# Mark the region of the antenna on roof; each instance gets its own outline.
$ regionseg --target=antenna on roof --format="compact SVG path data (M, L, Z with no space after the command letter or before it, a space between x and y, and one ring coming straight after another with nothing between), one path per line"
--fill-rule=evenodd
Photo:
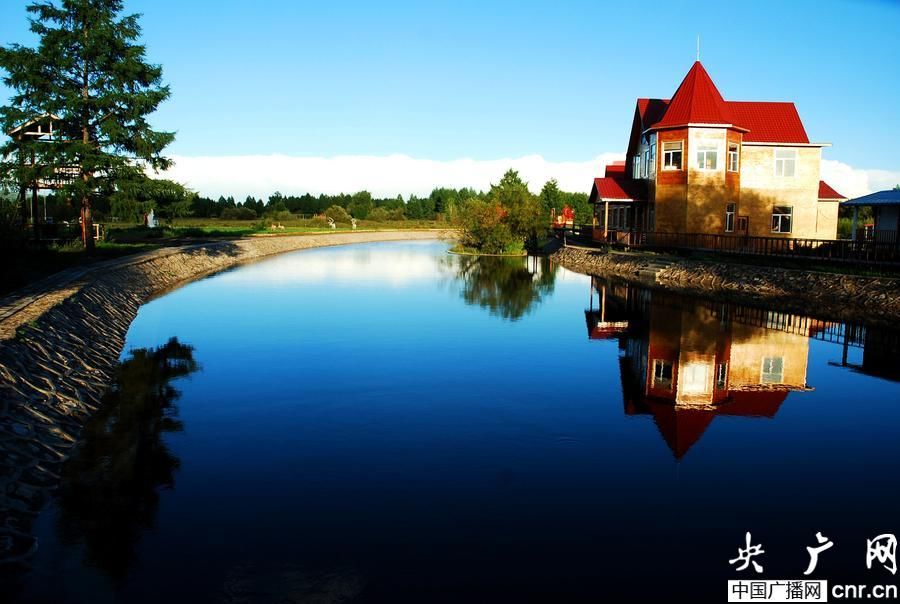
M698 33L697 38L697 59L696 59L699 63L700 59L700 36Z

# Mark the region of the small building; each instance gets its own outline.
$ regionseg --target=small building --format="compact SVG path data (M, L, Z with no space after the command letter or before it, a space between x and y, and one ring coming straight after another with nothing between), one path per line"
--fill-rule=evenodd
M831 144L810 141L793 102L763 102L725 101L700 61L696 61L671 99L638 98L624 162L608 165L604 176L595 178L590 197L595 209L595 240L634 242L644 233L763 236L785 238L836 239L839 205L843 197L820 178L821 150Z
M853 218L852 235L854 240L858 239L858 215L860 207L871 207L874 220L874 225L868 236L878 242L891 243L897 243L900 230L900 190L894 189L874 193L848 201L844 201L842 205L853 209Z

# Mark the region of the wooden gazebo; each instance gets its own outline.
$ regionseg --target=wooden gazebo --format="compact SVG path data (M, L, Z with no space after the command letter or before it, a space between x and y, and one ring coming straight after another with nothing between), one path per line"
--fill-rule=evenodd
M40 213L38 199L40 190L55 190L71 183L80 173L78 166L41 166L39 155L34 146L23 144L27 142L51 144L60 140L57 125L61 118L51 113L44 113L13 128L7 134L19 144L18 161L21 169L30 168L34 177L30 180L20 180L18 200L22 208L28 208L27 217L35 232L35 237L39 239L41 235L41 225L47 221L45 200L43 217ZM27 195L31 189L31 202L27 204ZM41 171L42 167L51 169Z

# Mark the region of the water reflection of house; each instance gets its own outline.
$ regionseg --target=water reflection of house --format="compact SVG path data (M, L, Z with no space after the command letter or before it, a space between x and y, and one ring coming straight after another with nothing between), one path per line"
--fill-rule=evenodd
M626 414L651 414L664 438L677 458L681 458L699 438L716 415L773 417L790 391L808 389L806 382L809 337L822 323L797 318L786 328L780 328L781 322L767 313L717 304L688 301L658 292L594 281L591 309L586 312L589 337L593 339L617 338L621 352L621 374ZM594 310L594 297L599 301Z

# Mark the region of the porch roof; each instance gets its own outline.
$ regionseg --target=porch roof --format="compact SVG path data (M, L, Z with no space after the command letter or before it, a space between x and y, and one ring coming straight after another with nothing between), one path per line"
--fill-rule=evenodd
M825 181L819 180L819 190L818 199L820 200L835 201L845 201L847 198L839 193Z
M843 202L842 205L850 207L873 206L900 206L900 190L894 189L877 192L867 195Z
M589 199L589 203L610 202L625 202L642 201L646 200L646 186L644 181L620 177L599 177L594 179L594 183L592 189Z

